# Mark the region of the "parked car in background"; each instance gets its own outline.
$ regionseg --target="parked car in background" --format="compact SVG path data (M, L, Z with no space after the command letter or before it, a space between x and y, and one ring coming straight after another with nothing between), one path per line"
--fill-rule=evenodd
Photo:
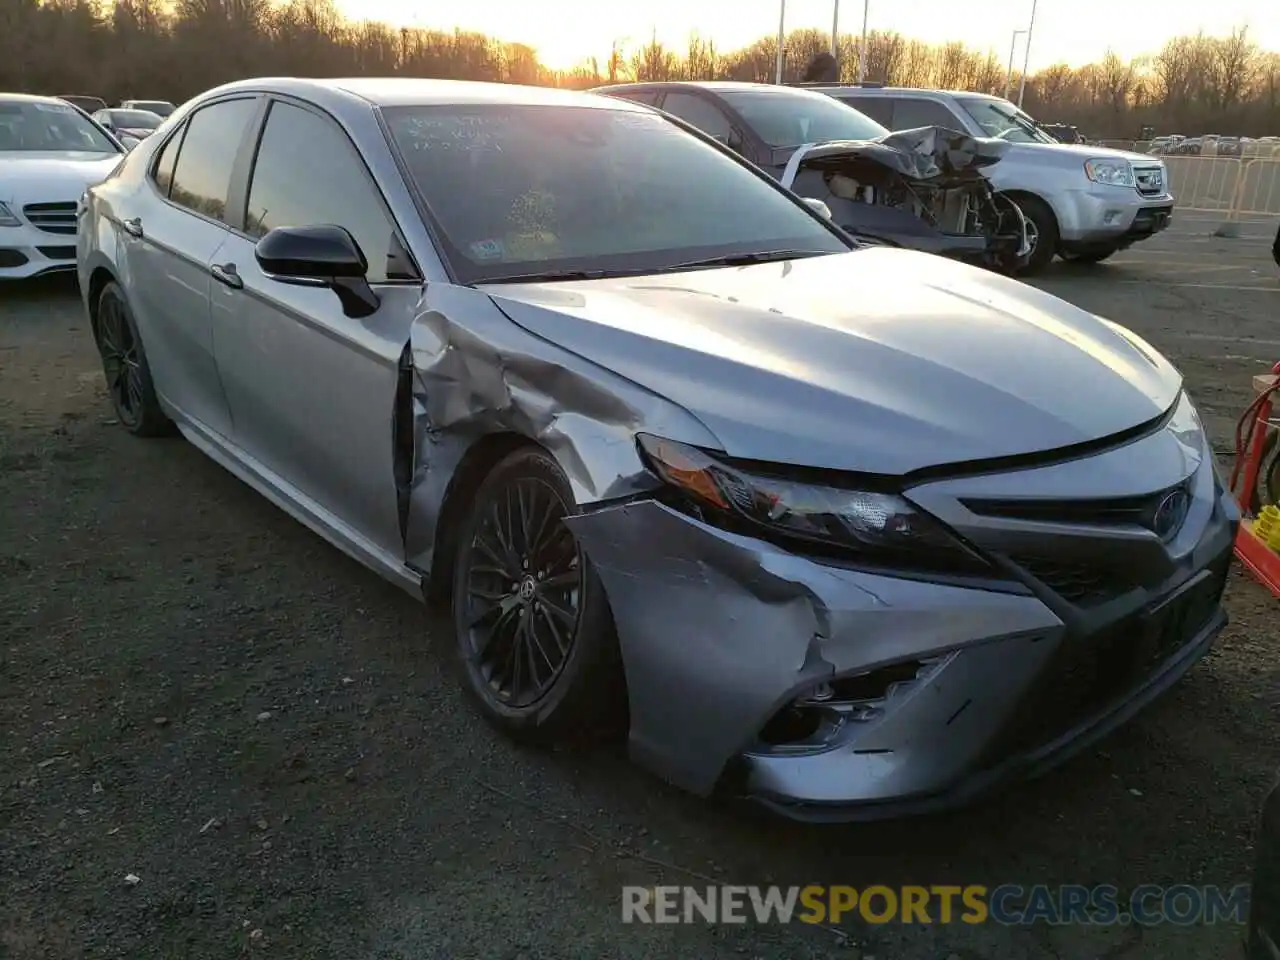
M1025 222L1011 202L995 195L983 171L999 162L1009 145L936 128L894 134L859 112L821 94L794 87L750 83L670 81L610 85L590 92L655 106L730 147L802 196L822 202L839 226L867 240L948 256L1011 274L1024 266L1029 247Z
M795 818L856 819L946 807L1058 764L1130 718L1198 662L1226 621L1220 603L1239 517L1177 368L1131 331L1025 284L934 255L858 244L755 165L670 117L621 99L505 84L362 78L247 80L217 88L187 103L85 198L77 262L87 313L121 429L146 437L176 426L201 450L342 549L417 598L451 598L459 678L485 718L513 737L544 742L629 732L632 757L682 789L750 797Z
M107 177L124 152L122 146L80 110L58 98L0 93L0 279L24 278L53 271L75 269L76 205L87 187Z
M928 125L950 126L976 137L996 137L1010 141L1012 149L986 173L995 188L1017 201L1032 228L1034 247L1026 272L1042 270L1056 255L1075 262L1096 263L1167 228L1175 205L1164 163L1147 155L1094 146L1060 144L1045 133L1033 119L1003 98L974 93L851 85L817 85L812 87L851 105L890 129L899 130Z
M1040 128L1057 142L1070 144L1075 143L1083 143L1087 140L1076 125L1062 123L1040 123Z
M76 95L58 95L57 99L69 103L88 114L91 114L99 110L106 108L107 104L103 99L94 96Z
M159 115L141 109L109 108L93 113L93 119L119 139L126 147L131 149L139 142L149 136L164 122Z
M142 110L155 114L163 119L171 115L176 109L175 105L167 101L153 100L125 100L120 103L120 108L130 110Z

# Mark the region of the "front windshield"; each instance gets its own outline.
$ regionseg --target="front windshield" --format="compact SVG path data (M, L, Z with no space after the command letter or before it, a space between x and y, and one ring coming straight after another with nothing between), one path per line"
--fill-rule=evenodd
M526 274L568 271L659 272L696 260L793 250L809 253L841 253L851 247L825 224L760 175L656 113L597 107L526 105L388 107L383 111L393 138L449 252L450 259L463 282L474 283Z
M1056 143L1054 139L1039 128L1031 117L1007 101L998 98L957 98L960 104L988 136L1018 143Z
M765 89L761 90L721 90L716 92L740 114L748 126L769 146L777 148L836 140L862 140L875 139L886 135L889 131L859 111L826 95L792 91Z
M145 129L152 130L157 128L162 121L161 117L147 110L139 109L132 110L121 109L110 111L112 122L118 127L126 129Z
M0 152L69 151L103 153L119 153L117 146L83 114L68 104L60 103L0 101Z

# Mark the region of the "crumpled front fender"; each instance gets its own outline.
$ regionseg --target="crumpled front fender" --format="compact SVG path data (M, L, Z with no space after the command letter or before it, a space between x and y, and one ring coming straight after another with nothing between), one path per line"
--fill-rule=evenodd
M718 447L717 441L698 420L672 403L517 325L482 290L430 283L424 289L401 360L393 429L397 432L395 471L407 564L422 572L431 571L442 510L465 457L482 439L499 434L511 435L539 444L554 457L567 476L578 505L590 505L651 489L657 481L642 466L633 437L641 430L703 446Z

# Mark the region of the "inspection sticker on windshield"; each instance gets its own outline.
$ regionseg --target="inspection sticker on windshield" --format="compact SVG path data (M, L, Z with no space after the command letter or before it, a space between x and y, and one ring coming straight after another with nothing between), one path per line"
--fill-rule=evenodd
M470 250L475 258L481 260L501 260L504 256L504 249L501 241L493 239L487 239L470 243Z

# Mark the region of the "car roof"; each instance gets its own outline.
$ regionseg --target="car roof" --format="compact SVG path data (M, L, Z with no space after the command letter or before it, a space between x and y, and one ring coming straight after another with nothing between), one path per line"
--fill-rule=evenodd
M691 88L704 89L710 92L754 92L780 94L806 98L817 96L826 97L825 93L804 87L737 81L638 81L640 82L614 84L593 88L589 92L595 94L610 94L631 89L654 90L677 90L683 88Z
M854 84L819 84L804 88L824 93L836 91L872 95L893 95L897 96L914 95L953 97L962 97L995 100L1003 99L994 95L971 91L929 89L905 87L861 86Z
M409 78L350 78L322 79L275 77L236 81L207 91L200 100L216 94L241 91L275 93L313 100L323 106L339 109L342 102L361 101L379 107L440 105L476 105L481 104L592 107L607 109L632 109L643 112L644 107L624 104L579 91L491 82Z
M17 93L0 92L0 102L19 103L32 103L57 104L65 102L61 96L48 96Z

